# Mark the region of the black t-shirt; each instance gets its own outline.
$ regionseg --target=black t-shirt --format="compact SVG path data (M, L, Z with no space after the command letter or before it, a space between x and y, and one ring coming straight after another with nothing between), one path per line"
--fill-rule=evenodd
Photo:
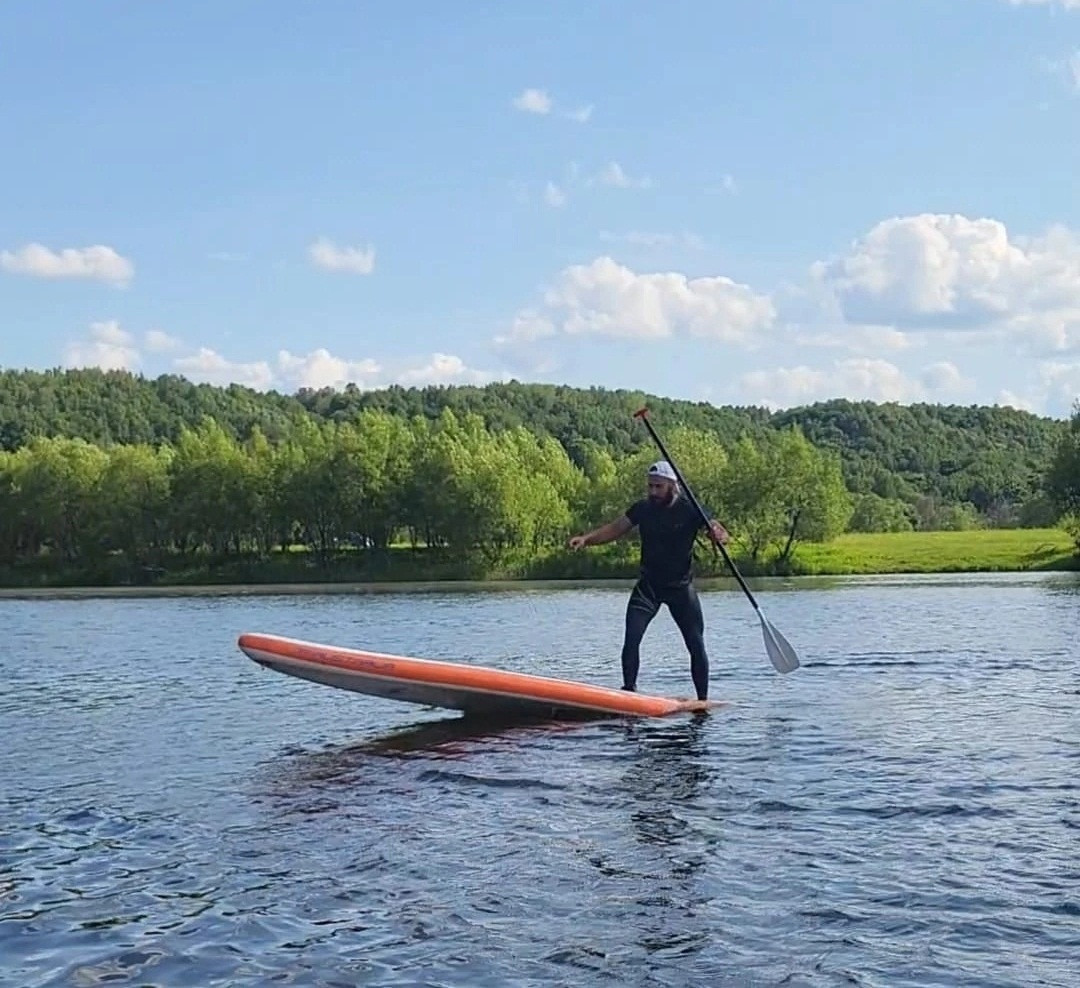
M641 575L656 587L689 584L692 574L692 553L696 534L705 526L702 517L687 497L679 496L669 505L654 504L647 497L637 501L628 508L625 516L638 528L641 539Z

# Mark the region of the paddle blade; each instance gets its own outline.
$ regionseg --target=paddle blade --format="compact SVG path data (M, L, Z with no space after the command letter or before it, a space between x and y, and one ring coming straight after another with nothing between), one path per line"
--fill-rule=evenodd
M790 673L799 667L800 661L794 649L781 633L771 625L763 615L759 613L765 647L770 660L777 671L783 674Z

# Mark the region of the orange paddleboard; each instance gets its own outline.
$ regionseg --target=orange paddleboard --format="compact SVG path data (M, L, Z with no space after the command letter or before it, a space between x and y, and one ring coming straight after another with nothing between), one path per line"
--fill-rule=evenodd
M721 702L651 696L612 688L461 663L401 656L315 643L271 634L245 633L239 636L238 647L253 661L281 673L325 685L383 698L491 716L564 717L636 716L659 717L722 706Z

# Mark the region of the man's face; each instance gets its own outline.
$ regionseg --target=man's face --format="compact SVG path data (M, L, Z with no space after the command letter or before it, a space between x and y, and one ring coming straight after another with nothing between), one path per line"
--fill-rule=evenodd
M666 504L671 501L674 491L674 483L668 479L654 476L650 476L647 481L647 491L649 499L654 503L661 504Z

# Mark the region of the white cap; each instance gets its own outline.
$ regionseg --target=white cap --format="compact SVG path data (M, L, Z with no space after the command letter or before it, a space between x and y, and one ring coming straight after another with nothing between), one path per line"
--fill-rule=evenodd
M647 469L650 476L660 476L672 481L677 482L677 477L671 465L666 461L662 460L654 463Z

